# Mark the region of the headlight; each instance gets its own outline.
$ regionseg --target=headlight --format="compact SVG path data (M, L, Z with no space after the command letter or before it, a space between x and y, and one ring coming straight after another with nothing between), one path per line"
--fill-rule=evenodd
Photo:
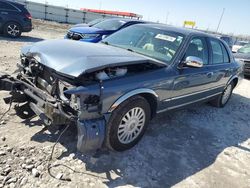
M80 97L76 95L72 94L71 97L70 102L70 106L75 110L79 110L81 107L80 101Z
M104 39L109 35L104 35L103 34L102 39Z
M100 35L98 34L83 34L82 37L82 39L89 39L96 38Z

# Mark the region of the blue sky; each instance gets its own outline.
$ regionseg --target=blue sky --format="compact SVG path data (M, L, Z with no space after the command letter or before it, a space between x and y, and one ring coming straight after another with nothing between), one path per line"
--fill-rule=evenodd
M182 26L184 20L191 20L196 22L196 26L200 29L216 30L223 8L225 8L225 12L221 24L219 31L224 33L245 34L250 35L250 0L239 0L241 1L233 0L191 0L187 1L181 0L114 0L46 0L50 4L62 6L68 5L69 7L78 9L82 7L85 8L102 9L133 12L143 15L143 20L158 21L166 23L167 14L169 14L168 19L168 23L174 25L178 26ZM45 3L45 0L31 0L32 1L41 2Z

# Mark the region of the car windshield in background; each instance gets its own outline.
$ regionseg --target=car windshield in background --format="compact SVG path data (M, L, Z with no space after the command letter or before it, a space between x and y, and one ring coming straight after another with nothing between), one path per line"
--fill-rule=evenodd
M250 44L246 45L238 50L238 53L250 54Z
M110 19L112 20L105 20L98 23L94 25L94 27L105 30L117 30L127 22L122 20Z
M181 35L173 32L160 29L156 27L149 27L141 25L135 25L124 29L110 36L102 41L107 44L115 46L135 52L164 62L169 64L175 55L180 46L182 42L184 37Z
M101 18L100 19L96 19L89 22L88 24L89 26L93 26L103 21L105 19Z
M238 43L237 41L235 45L243 46L248 44L248 42L240 41L238 41Z

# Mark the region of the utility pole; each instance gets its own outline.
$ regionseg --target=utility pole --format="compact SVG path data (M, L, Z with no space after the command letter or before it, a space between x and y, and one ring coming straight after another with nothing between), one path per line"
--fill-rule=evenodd
M103 9L102 8L102 1L100 1L99 6L99 10Z
M224 7L219 21L216 31L217 33L218 31L222 20L225 10L225 9Z
M166 19L166 24L168 24L169 12L167 12Z

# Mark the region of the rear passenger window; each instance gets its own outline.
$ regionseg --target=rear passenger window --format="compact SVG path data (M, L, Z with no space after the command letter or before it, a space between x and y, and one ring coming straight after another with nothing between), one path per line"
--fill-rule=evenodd
M223 44L221 43L222 48L223 52L223 62L225 63L229 63L230 61L229 55L228 52Z
M6 10L17 11L17 9L11 5L7 3L3 2L0 2L0 9L2 10Z
M212 39L210 39L210 41L212 49L212 57L213 55L212 60L213 64L220 64L224 62L223 51L222 47L220 43L220 41Z

